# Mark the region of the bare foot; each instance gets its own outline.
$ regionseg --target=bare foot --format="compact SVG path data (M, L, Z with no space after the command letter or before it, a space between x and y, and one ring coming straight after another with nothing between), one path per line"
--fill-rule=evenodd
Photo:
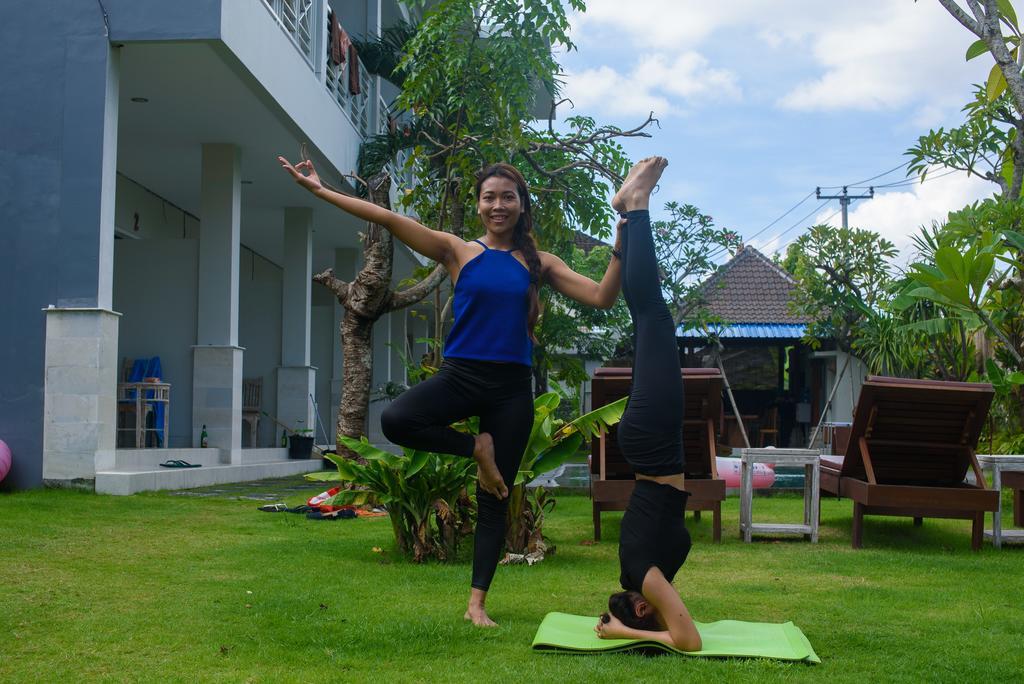
M659 157L649 157L637 163L631 171L613 199L612 204L619 212L648 208L650 195L661 176L664 169L668 164L667 158Z
M620 196L621 190L621 185L620 190L613 198L611 203L614 210L621 214L626 212L626 206L623 200ZM634 176L640 167L640 165L653 158L647 157L631 167L627 175L623 181L623 186Z
M498 627L498 624L489 618L483 605L475 605L471 602L464 615L464 619L473 623L477 627L488 627L486 628Z
M475 445L473 457L478 466L478 479L482 488L499 499L507 498L508 490L496 465L493 439L489 433L481 433L475 437Z

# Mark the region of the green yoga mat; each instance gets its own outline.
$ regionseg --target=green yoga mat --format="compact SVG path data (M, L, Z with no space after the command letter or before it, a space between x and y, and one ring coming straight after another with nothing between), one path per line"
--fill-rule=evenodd
M545 616L533 641L532 648L538 651L582 654L656 648L669 652L690 656L766 658L821 663L803 632L791 622L781 624L744 622L731 620L725 620L709 623L696 623L702 639L703 649L698 652L684 652L656 641L623 639L599 639L593 630L599 618L552 612Z

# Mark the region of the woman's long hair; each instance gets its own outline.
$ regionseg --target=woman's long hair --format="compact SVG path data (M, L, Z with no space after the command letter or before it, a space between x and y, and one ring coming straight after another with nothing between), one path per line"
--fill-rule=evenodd
M643 617L637 617L635 607L638 602L645 599L640 593L633 591L623 591L611 595L608 603L609 611L625 625L635 629L651 631L661 631L662 627L653 612L647 614Z
M542 279L542 268L536 242L534 237L530 194L525 178L514 166L504 163L497 163L486 166L477 174L475 188L475 199L479 201L483 181L493 176L504 177L514 182L522 204L522 210L513 231L512 246L522 252L529 269L530 281L528 292L527 330L531 339L537 343L534 330L541 313L539 290Z

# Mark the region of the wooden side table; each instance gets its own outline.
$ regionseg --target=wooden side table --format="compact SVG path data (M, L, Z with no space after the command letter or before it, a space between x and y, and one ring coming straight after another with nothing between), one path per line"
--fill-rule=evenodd
M152 382L126 382L117 384L117 399L119 407L123 407L134 414L134 425L130 427L117 427L118 432L127 432L133 436L134 448L146 448L146 432L163 433L162 446L166 449L169 435L170 393L170 383ZM162 425L146 428L146 417L149 412L154 410L157 403L164 406Z
M1014 489L1014 516L1015 524L1019 525L1024 524L1024 492L1020 491L1024 488L1024 455L992 455L982 454L977 456L981 468L991 468L993 475L993 488L999 493L1004 485L1004 473L1006 477L1006 484ZM1000 548L1004 539L1008 541L1024 541L1024 530L1002 530L1001 500L1000 505L993 513L993 529L984 531L985 536L992 539L993 547Z
M775 533L793 533L802 534L813 543L818 543L820 492L820 450L804 449L790 449L753 448L739 450L741 460L740 523L740 530L743 541L750 543L754 532ZM778 466L803 466L805 470L804 487L804 524L752 523L753 469L755 463L769 463Z

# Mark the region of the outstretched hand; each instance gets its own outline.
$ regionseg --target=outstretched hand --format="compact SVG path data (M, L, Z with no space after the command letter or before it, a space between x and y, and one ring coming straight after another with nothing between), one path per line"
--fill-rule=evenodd
M305 160L293 165L288 160L281 156L278 156L278 160L286 172L288 172L298 184L311 192L315 192L324 188L311 161Z

